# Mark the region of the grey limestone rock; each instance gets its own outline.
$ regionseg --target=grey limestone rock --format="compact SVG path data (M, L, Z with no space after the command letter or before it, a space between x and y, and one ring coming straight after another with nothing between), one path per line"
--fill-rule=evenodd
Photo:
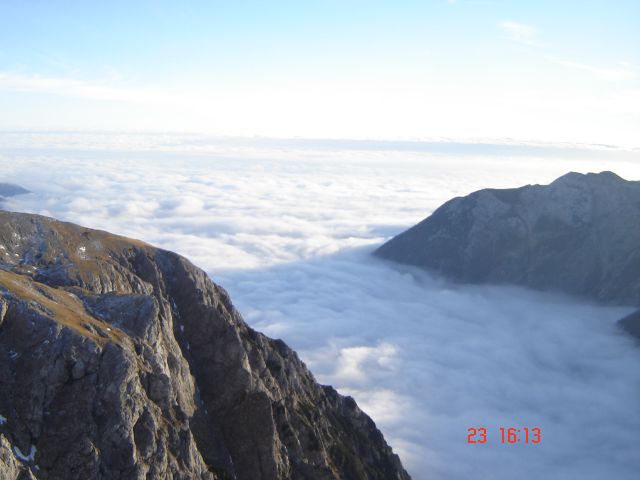
M370 418L360 410L352 399L338 395L332 388L319 385L295 353L284 342L266 337L246 325L223 288L213 283L204 272L179 255L136 241L38 216L0 211L0 438L0 478L77 479L226 479L249 480L304 479L410 479Z

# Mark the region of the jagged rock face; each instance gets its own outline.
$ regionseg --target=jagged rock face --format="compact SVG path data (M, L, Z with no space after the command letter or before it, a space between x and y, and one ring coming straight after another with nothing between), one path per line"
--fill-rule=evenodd
M298 356L281 341L270 339L246 326L225 291L183 257L135 241L33 215L0 212L0 479L249 479L410 479L374 424L349 397L341 397L331 387L319 386Z
M441 206L428 218L386 243L375 252L378 256L395 261L425 268L442 274L454 280L472 283L509 283L545 290L558 291L599 300L640 306L640 182L627 181L610 172L596 174L568 173L547 186L531 185L514 189L484 189L463 197L455 198Z

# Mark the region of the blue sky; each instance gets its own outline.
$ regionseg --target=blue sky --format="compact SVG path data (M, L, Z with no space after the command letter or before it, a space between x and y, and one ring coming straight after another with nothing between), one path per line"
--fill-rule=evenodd
M402 138L505 139L602 143L638 147L637 133L640 129L640 1L511 1L507 0L339 1L131 2L1 1L0 6L0 129L65 129L205 132L210 134L395 139Z

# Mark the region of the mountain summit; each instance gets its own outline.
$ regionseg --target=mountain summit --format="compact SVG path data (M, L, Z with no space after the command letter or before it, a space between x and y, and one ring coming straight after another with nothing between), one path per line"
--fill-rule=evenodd
M514 284L542 290L558 291L607 302L640 306L640 182L625 180L611 172L582 174L571 172L557 179L549 185L531 185L510 189L485 189L446 202L423 221L381 246L374 254L387 259L428 269L460 282L477 283Z
M249 480L300 479L410 479L371 419L360 410L352 398L340 396L333 388L319 385L300 359L284 342L268 338L247 326L223 289L209 280L206 274L179 255L137 241L39 216L0 211L0 476L3 480L32 479L226 479Z

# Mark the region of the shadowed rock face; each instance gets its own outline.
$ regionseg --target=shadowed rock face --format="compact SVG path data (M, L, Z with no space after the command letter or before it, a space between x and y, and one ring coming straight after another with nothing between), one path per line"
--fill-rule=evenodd
M464 197L454 198L440 207L430 217L381 246L374 254L383 258L432 270L456 281L475 283L515 284L542 290L558 291L607 302L640 306L640 182L627 181L610 172L596 174L568 173L548 185L530 185L513 189L484 189Z
M140 242L38 216L0 212L0 478L10 480L26 478L57 479L344 479L410 479L372 421L350 398L340 396L330 387L318 385L297 355L280 340L273 340L247 327L225 291L183 257Z

